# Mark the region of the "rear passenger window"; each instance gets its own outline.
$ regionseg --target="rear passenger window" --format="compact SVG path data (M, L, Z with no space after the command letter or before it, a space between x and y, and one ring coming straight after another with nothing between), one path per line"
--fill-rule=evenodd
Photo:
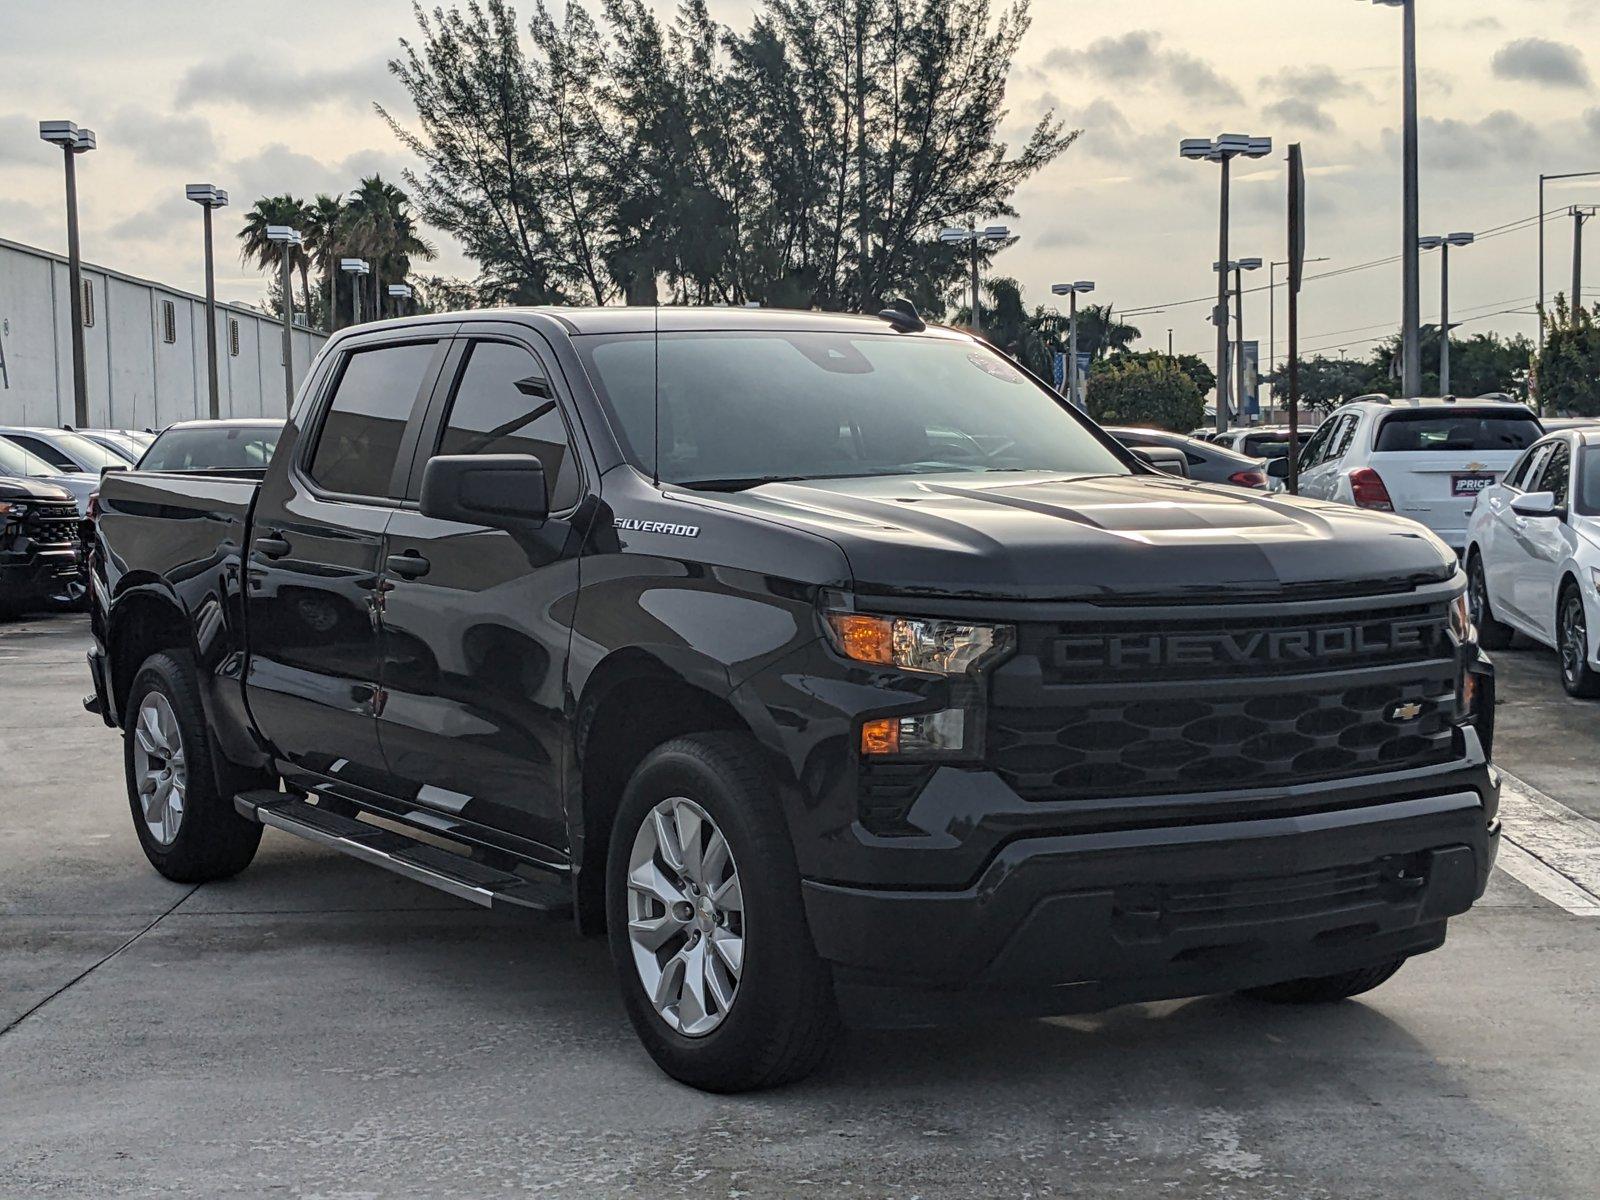
M570 448L568 432L557 402L545 393L550 391L547 373L536 357L524 348L506 343L484 341L473 343L435 453L443 455L497 454L527 454L538 458L544 467L551 511L562 511L577 503L580 478Z
M356 496L388 497L403 435L436 348L435 342L418 342L353 352L346 362L322 426L309 470L312 480L329 491Z

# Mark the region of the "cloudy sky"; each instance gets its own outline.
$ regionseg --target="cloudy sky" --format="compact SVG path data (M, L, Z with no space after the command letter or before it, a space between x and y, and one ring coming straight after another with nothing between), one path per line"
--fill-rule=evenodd
M1306 350L1359 354L1398 322L1399 266L1385 260L1399 253L1399 12L1341 0L1034 0L1032 30L1013 72L1008 129L1014 140L1048 107L1084 131L1079 143L1017 195L1019 245L997 261L1040 302L1054 279L1093 278L1118 309L1166 309L1136 318L1150 344L1164 345L1170 327L1179 351L1210 352L1206 303L1188 303L1208 293L1216 236L1216 167L1179 160L1178 139L1235 130L1303 142L1310 174L1311 250L1335 276L1309 284L1303 301ZM36 139L38 119L66 117L97 130L101 149L79 162L85 258L190 289L199 287L198 212L183 200L182 184L205 179L227 188L241 208L263 193L345 191L364 173L398 176L409 160L371 108L409 111L384 62L413 24L406 0L328 0L322 3L220 0L0 0L5 39L0 76L0 237L62 250L60 155ZM1492 231L1534 218L1538 173L1600 168L1600 0L1421 0L1423 232ZM1453 258L1453 315L1474 330L1533 333L1537 242L1532 224L1495 235ZM1277 157L1242 168L1235 191L1235 254L1284 258L1284 171ZM259 300L264 282L223 245L218 291L228 299ZM1549 223L1551 292L1570 278L1571 221ZM1547 208L1600 200L1599 179L1550 189ZM437 234L443 273L471 276L473 266ZM1437 265L1424 258L1424 320L1437 318ZM734 25L747 20L751 0L711 0L714 13ZM1266 336L1266 295L1248 301L1249 334ZM1600 298L1600 224L1592 227L1591 294ZM220 241L231 243L240 208L223 212Z

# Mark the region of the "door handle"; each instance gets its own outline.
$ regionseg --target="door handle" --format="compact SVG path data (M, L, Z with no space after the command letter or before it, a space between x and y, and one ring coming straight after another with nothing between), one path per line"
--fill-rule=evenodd
M271 559L277 559L289 554L291 547L289 541L279 533L273 533L257 537L253 542L253 549L264 557Z
M406 579L415 579L426 575L431 567L430 560L413 550L400 554L389 555L386 559L386 567L389 572Z

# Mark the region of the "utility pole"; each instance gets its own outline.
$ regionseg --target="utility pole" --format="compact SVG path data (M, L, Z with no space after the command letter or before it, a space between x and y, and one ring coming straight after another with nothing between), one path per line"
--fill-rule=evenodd
M1600 171L1586 171L1554 174L1539 174L1539 206L1538 210L1539 248L1539 293L1538 312L1539 320L1538 343L1541 354L1544 348L1546 305L1545 189L1547 182L1583 178L1600 177Z
M1403 168L1403 301L1402 392L1407 397L1419 396L1421 389L1420 313L1419 176L1418 92L1415 0L1403 0L1404 163Z
M1574 222L1572 285L1570 300L1574 313L1582 304L1582 263L1583 225L1600 210L1600 206L1588 205L1575 205L1569 210Z
M71 340L73 367L74 423L76 428L88 427L91 423L88 405L86 359L84 336L83 283L78 218L75 161L77 155L97 149L95 131L80 128L68 120L40 121L39 135L42 140L59 146L64 151L69 271Z

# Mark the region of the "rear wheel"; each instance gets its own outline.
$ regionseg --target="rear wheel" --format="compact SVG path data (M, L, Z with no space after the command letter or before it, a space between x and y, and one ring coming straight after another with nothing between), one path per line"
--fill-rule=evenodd
M1593 698L1600 695L1600 675L1589 666L1589 644L1583 600L1576 585L1569 583L1563 590L1558 602L1557 647L1561 662L1562 683L1569 695L1581 698Z
M607 870L608 936L630 1019L646 1049L665 1072L686 1084L712 1092L738 1092L774 1086L802 1078L822 1061L836 1036L838 1021L828 968L817 956L806 924L792 847L755 745L741 735L714 733L676 739L651 752L630 780L613 826Z
M154 654L141 666L130 689L124 719L127 791L136 832L147 858L160 873L176 882L195 883L225 878L243 869L254 857L263 827L239 815L232 805L232 789L218 788L213 751L190 659L179 651Z
M1500 622L1494 617L1491 609L1484 570L1480 553L1475 548L1471 553L1468 564L1468 599L1472 618L1477 630L1480 645L1489 650L1505 649L1512 643L1513 631L1511 627Z
M1306 1004L1336 1002L1374 989L1392 977L1404 963L1405 958L1397 958L1374 966L1325 976L1298 979L1246 990L1244 994L1267 1002L1286 1004Z

